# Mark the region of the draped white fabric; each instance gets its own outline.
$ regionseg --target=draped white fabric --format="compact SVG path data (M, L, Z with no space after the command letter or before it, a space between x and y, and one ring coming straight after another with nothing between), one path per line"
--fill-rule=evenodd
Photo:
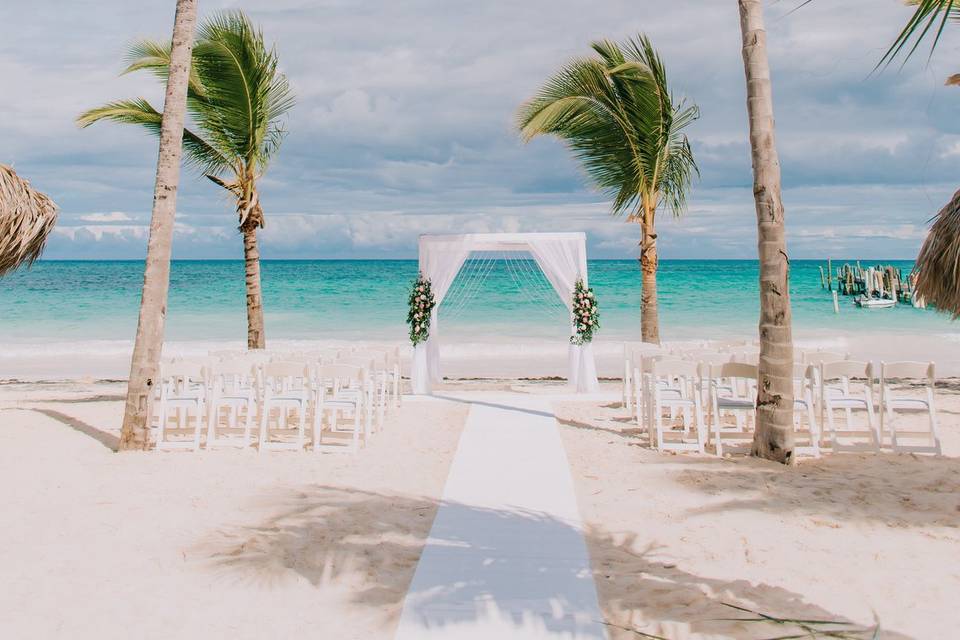
M581 278L587 284L586 243L584 233L507 233L503 234L473 234L442 236L421 236L419 244L419 260L420 272L431 281L436 305L432 314L429 339L415 348L411 375L414 394L428 394L432 384L440 382L438 308L463 264L472 251L529 251L567 308L572 308L572 296L576 281ZM569 382L580 392L591 392L598 388L593 352L590 344L579 346L571 344L569 348Z

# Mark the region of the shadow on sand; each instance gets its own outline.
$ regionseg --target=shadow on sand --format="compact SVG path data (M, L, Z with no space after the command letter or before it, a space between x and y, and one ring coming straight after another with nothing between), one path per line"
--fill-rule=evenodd
M438 502L429 499L313 485L303 490L262 495L256 502L271 505L275 515L255 525L228 525L203 537L191 554L205 569L270 589L295 573L317 587L333 584L345 585L352 595L351 602L377 616L387 638L396 624ZM804 601L803 596L775 586L712 579L691 574L657 557L658 549L631 536L617 535L592 527L585 532L606 625L612 640L642 637L633 629L670 638L701 634L712 637L761 638L784 634L787 628L725 620L740 617L723 602L750 607L761 593L769 613L782 617L830 620L843 619L826 609ZM480 607L435 607L437 601L471 602L505 597L511 600L515 621L545 613L541 609L517 610L517 603L551 601L557 606L544 618L549 630L562 634L572 628L564 593L553 591L561 574L575 569L536 547L535 541L545 536L578 536L582 534L564 522L540 514L497 511L460 504L444 504L470 522L477 535L441 543L471 550L466 566L441 574L416 596L421 625L432 630L441 630L483 615ZM504 585L503 580L517 573L486 559L482 531L493 521L514 540L531 540L529 551L511 561L527 564L524 571L538 579ZM900 635L884 635L888 638L905 638Z

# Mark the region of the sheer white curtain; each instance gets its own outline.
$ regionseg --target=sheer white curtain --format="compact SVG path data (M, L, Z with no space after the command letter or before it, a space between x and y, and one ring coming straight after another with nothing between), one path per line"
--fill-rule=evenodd
M546 277L569 310L572 306L572 296L577 278L587 283L585 235L581 233L523 233L517 234L470 234L458 236L421 236L419 244L421 273L431 280L436 305L431 316L430 336L427 341L416 346L411 373L413 392L417 394L428 394L433 383L440 382L438 309L461 267L472 251L529 250ZM589 343L583 346L569 345L569 381L580 393L596 391L598 385L592 348Z
M415 347L411 376L414 394L429 394L431 384L441 381L439 362L439 332L438 313L439 307L461 267L471 252L469 236L443 237L422 236L419 243L419 271L430 280L435 303L431 316L430 332L428 340Z
M586 286L588 282L585 247L585 239L580 233L573 237L568 237L569 233L532 238L529 242L530 251L548 280L567 307L572 311L572 297L577 279L582 279ZM595 392L598 388L594 357L591 343L580 345L570 344L568 350L568 380L578 393ZM574 332L573 321L571 317L571 336Z

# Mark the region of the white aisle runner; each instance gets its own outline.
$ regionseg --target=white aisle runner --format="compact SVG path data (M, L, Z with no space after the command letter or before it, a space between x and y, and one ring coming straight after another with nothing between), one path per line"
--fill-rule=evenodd
M440 506L405 601L396 640L464 640L595 639L606 638L565 452L547 399L516 394L448 396L450 400L471 402L470 414L448 477Z

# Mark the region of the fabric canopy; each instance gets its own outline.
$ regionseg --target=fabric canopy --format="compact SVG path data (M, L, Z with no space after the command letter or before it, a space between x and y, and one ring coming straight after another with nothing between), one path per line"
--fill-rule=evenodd
M577 279L587 283L586 240L584 233L496 233L492 234L424 235L419 240L419 272L431 281L435 302L428 339L416 346L411 375L414 393L429 394L433 384L441 381L438 340L439 336L438 309L460 269L471 253L477 251L492 251L529 252L568 309L572 309L572 297ZM598 387L592 346L588 343L581 346L569 344L569 381L579 393L595 391ZM574 323L571 317L571 332Z

